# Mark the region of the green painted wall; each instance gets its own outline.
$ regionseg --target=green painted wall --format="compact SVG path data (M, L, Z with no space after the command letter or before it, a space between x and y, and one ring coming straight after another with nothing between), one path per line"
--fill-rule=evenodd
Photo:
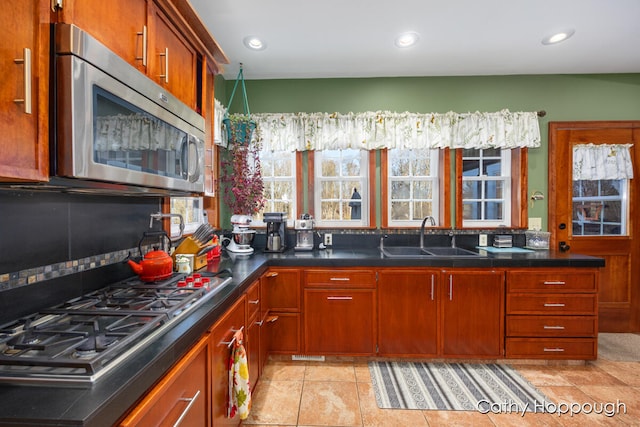
M246 80L251 113L272 112L355 112L380 110L422 112L440 112L497 111L503 109L514 111L546 111L547 115L540 119L542 140L541 148L529 150L529 194L536 189L547 195L547 138L549 121L608 120L640 120L640 73L634 74L493 76L333 79ZM547 227L547 199L529 209L529 217L543 217L543 230ZM216 90L216 97L226 106L235 80L225 81L218 79L223 82L227 90ZM241 107L239 100L234 100L234 111Z

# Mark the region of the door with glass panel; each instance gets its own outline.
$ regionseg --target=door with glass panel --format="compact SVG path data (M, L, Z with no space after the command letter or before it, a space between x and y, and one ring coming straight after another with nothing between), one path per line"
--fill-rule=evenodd
M552 248L565 253L590 255L605 258L605 267L601 270L599 292L599 327L601 332L640 332L640 291L638 287L640 268L637 230L638 200L637 185L638 169L637 160L640 153L640 122L631 122L553 122L549 124L549 230L552 234L551 241Z

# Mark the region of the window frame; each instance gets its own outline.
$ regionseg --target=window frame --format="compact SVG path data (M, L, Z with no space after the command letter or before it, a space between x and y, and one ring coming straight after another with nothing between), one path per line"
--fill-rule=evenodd
M451 169L451 150L447 148L442 149L438 149L437 170L437 188L434 192L434 197L438 199L436 216L435 214L437 227L451 227L451 221L450 197L451 191L450 177ZM389 149L380 150L381 159L380 164L381 173L380 177L381 183L381 192L382 228L416 228L420 227L422 220L410 220L399 222L391 220L390 214L391 208L391 192L389 187L390 183L389 166L390 154Z
M301 190L302 186L299 178L302 173L298 172L302 169L302 165L300 161L300 152L286 152L291 154L292 168L292 175L286 178L274 177L265 178L264 173L264 166L262 162L261 153L265 152L265 150L260 152L259 157L261 163L263 182L271 181L272 182L278 181L283 182L290 180L292 185L292 196L293 200L291 204L292 208L292 215L287 217L287 226L292 228L300 210ZM252 221L252 225L258 227L266 227L266 224L263 220L263 216L259 214L256 214ZM264 212L273 212L265 206ZM286 151L274 151L271 153L283 153ZM269 203L271 199L267 199L267 203Z
M362 197L361 210L362 208L362 215L360 220L323 220L316 214L321 202L321 188L320 181L322 177L318 177L315 172L320 150L316 151L308 151L307 163L308 177L308 194L307 192L309 212L313 212L316 228L375 228L376 222L374 196L376 192L375 180L376 176L375 160L377 156L375 151L365 150L357 150L361 152L361 163L362 169L366 174L359 177L363 185L359 191Z
M509 203L508 217L503 221L463 220L463 149L456 149L455 161L456 179L456 228L460 228L479 229L477 228L490 229L504 227L512 229L519 228L526 228L528 213L527 194L528 180L527 176L528 170L528 148L515 148L511 149L501 149L502 153L508 152L510 164L509 168L510 174L508 180L510 188L505 194L505 203Z

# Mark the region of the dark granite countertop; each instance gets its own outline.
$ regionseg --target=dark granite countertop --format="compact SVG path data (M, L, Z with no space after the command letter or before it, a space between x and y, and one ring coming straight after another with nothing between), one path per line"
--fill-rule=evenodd
M270 266L316 267L470 267L474 268L493 267L604 267L604 259L549 251L538 251L527 253L500 253L468 258L455 258L437 257L421 259L386 258L376 249L330 249L321 251L297 252L290 250L283 253L265 254L259 251L249 256L224 255L208 265L207 269L214 272L228 267L233 273L233 280L210 300L203 304L151 344L90 386L22 385L0 384L0 426L111 426L189 349L245 290L257 278Z

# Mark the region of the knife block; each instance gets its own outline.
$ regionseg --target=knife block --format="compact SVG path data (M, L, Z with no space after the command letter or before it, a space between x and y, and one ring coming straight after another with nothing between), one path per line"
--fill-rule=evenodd
M195 255L204 247L195 242L189 235L178 246L172 255L175 264L176 255L183 254L190 254L194 255L194 263L193 270L195 271L207 265L207 253L199 256Z

